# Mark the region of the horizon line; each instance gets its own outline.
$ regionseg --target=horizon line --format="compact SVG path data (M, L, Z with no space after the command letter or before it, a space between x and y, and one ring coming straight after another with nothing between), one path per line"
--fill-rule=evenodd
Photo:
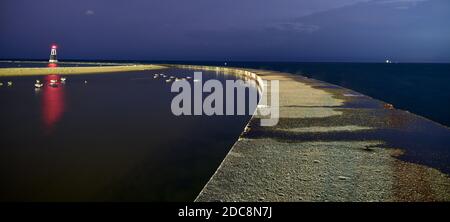
M202 60L196 59L192 60L172 59L158 59L154 60L134 59L66 59L64 60L59 60L59 63L70 62L77 62L75 61L84 62L89 62L87 61L96 62L126 62L154 62L158 63L167 62L171 63L178 62L198 62L221 63L234 63L248 63L252 62L257 63L364 63L383 64L387 64L385 60L381 61L347 61L325 60L312 60L310 61L306 60L300 61L288 60L284 61L274 60ZM450 61L390 61L393 62L388 64L450 64ZM14 58L0 58L0 61L4 62L7 61L18 61L22 62L27 61L31 61L35 62L37 61L44 62L48 62L48 59Z

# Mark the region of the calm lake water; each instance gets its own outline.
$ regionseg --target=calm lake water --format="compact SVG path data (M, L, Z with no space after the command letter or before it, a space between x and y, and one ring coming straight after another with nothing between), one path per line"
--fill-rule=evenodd
M368 63L305 63L283 62L228 62L226 66L231 66L273 70L298 74L348 88L372 97L392 104L397 108L409 111L450 127L450 92L449 88L450 80L450 64L400 64ZM223 66L224 62L182 62L190 64L213 65Z
M0 201L192 201L214 172L242 131L251 116L174 116L170 110L171 100L176 94L170 92L170 84L159 78L154 80L153 75L158 72L179 77L193 76L193 70L165 69L151 71L105 74L67 76L66 83L53 87L47 85L52 79L60 79L58 75L23 77L4 77L0 79L5 85L0 88L0 130L1 134L0 147ZM203 72L203 80L216 79L223 81L237 77L214 72ZM35 91L34 82L38 79L47 84L42 88ZM13 86L7 88L6 81L13 81Z

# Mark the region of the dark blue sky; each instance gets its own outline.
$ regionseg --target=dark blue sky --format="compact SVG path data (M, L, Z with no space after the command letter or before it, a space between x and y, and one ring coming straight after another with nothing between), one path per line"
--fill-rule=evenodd
M0 0L0 58L18 58L43 59L48 57L50 44L55 41L60 45L59 54L61 59L111 59L134 60L176 60L293 61L360 61L379 62L387 58L400 62L450 62L450 0L444 0L186 0L31 0Z

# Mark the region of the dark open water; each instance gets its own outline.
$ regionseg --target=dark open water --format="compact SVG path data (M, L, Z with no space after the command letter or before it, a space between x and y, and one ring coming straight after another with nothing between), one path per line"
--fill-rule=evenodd
M56 87L48 86L49 80L61 78L57 75L22 77L1 77L0 81L5 84L0 89L0 201L192 201L214 172L242 131L251 116L188 116L178 117L173 115L170 108L171 100L176 94L170 92L170 84L161 79L154 79L152 74L159 73L181 77L193 76L193 70L167 69L151 71L86 75L68 75L65 84L60 84ZM237 77L214 72L203 72L203 80L216 79L223 81ZM36 78L47 84L39 90L35 90L34 85ZM14 81L11 87L6 86L6 81Z

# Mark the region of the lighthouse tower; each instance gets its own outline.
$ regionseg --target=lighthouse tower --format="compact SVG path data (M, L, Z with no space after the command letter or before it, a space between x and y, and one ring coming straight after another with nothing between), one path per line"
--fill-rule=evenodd
M49 61L49 63L56 63L58 62L57 57L57 45L55 44L54 43L51 47L51 51Z

